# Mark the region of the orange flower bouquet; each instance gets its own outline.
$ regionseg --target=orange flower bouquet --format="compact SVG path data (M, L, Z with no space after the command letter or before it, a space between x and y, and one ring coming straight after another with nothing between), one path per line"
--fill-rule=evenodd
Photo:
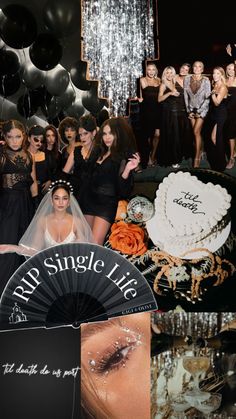
M139 256L144 254L147 250L146 239L146 233L144 229L140 226L132 223L128 223L123 221L118 221L111 226L111 233L108 239L108 241L112 248L119 251L124 254L131 255Z

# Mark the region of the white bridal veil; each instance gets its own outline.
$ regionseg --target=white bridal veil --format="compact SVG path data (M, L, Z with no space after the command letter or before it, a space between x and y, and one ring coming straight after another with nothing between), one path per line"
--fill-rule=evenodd
M46 194L43 198L30 224L22 237L19 242L20 249L19 253L29 256L48 247L45 240L45 228L42 227L42 220L46 220L49 215L53 213L52 196L53 187ZM76 238L72 241L78 242L82 242L93 243L93 238L91 229L85 218L75 197L70 192L70 204L67 210L73 217L73 228L76 232ZM58 185L60 185L60 181L54 182ZM67 182L61 181L62 186Z

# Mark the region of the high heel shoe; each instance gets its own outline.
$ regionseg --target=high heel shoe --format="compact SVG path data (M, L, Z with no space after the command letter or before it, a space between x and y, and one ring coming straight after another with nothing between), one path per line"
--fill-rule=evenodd
M199 168L201 159L200 158L198 159L196 158L194 159L193 168Z

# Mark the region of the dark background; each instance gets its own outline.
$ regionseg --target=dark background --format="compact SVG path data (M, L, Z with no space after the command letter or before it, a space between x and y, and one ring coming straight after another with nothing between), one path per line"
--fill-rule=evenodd
M15 363L15 369L24 363L23 369L32 364L37 364L37 370L41 370L46 364L48 370L70 370L80 365L80 330L68 327L47 330L45 329L35 329L5 332L0 332L0 393L1 419L12 419L16 418L25 419L77 419L81 416L79 415L80 401L80 371L75 378L71 376L63 378L57 378L51 374L45 375L40 374L32 375L10 373L3 375L4 369L2 365Z
M225 65L232 61L224 49L228 43L236 43L236 29L235 4L232 0L216 5L216 2L204 0L192 1L182 0L174 2L169 2L165 0L157 0L157 21L159 40L159 67L163 69L166 65L171 65L175 66L178 72L178 66L185 62L192 64L195 60L200 60L204 62L206 71L211 71L212 67L216 65Z

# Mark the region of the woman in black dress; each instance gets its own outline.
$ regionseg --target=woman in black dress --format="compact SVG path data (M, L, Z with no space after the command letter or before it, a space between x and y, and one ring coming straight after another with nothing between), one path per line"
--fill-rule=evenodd
M0 148L0 174L1 178L0 201L0 243L18 244L19 240L27 228L33 216L34 212L33 197L37 197L37 185L35 173L35 168L33 159L29 152L24 150L23 145L26 139L25 128L21 122L14 120L10 120L3 124L2 132L6 143ZM0 256L0 296L8 280L25 259L14 253Z
M59 138L59 134L55 126L50 124L45 127L44 132L45 155L48 162L51 175L51 179L54 180L59 176L62 168L61 165L62 156L60 151L59 148L60 139Z
M80 141L81 145L75 148L73 152L71 152L63 169L63 174L67 173L66 179L70 181L73 186L74 190L74 194L80 205L83 212L83 198L87 188L92 167L99 155L99 147L95 143L94 139L97 132L97 126L96 119L90 114L82 116L79 120L79 133Z
M158 70L154 62L148 62L146 66L146 73L145 77L141 77L140 82L140 134L141 134L140 143L141 164L142 168L146 168L148 164L151 166L156 164L156 153L160 135L160 106L158 102L158 96L160 84L160 79L158 76Z
M132 174L133 170L137 168L140 162L140 157L136 150L135 138L131 127L124 117L113 117L104 122L98 132L96 140L101 149L100 153L96 161L91 168L90 178L82 201L80 201L81 208L92 230L95 243L102 245L111 225L114 221L117 209L119 199L128 198L132 190L133 184L133 178Z
M175 100L177 112L178 126L180 139L181 153L182 158L188 159L189 158L193 158L194 154L194 137L192 128L190 120L188 116L185 104L184 95L184 81L186 77L190 73L191 65L188 63L184 63L179 67L179 72L175 78L175 89L179 92L179 96L175 96Z
M161 130L160 142L157 151L157 161L162 166L172 166L174 168L178 168L182 158L182 154L181 141L182 141L179 123L178 113L180 92L176 89L176 72L173 66L167 66L163 71L161 85L159 91L158 100L162 107Z
M36 173L36 177L38 185L38 203L41 201L44 195L47 191L52 181L52 174L50 168L49 162L46 154L44 150L45 149L44 136L45 132L43 127L39 125L34 125L29 129L27 143L27 149L31 154L34 157Z
M227 117L224 129L225 133L226 147L229 148L229 152L227 154L229 155L229 159L227 164L226 169L233 169L235 162L235 155L236 133L236 72L234 63L229 63L226 68L226 84L228 88L227 111Z
M224 171L226 167L226 154L224 138L223 131L224 127L227 117L227 100L228 90L226 84L226 78L224 69L218 66L213 69L213 82L212 80L213 89L211 93L211 99L209 111L205 123L204 130L205 134L207 158L212 169L218 171Z

